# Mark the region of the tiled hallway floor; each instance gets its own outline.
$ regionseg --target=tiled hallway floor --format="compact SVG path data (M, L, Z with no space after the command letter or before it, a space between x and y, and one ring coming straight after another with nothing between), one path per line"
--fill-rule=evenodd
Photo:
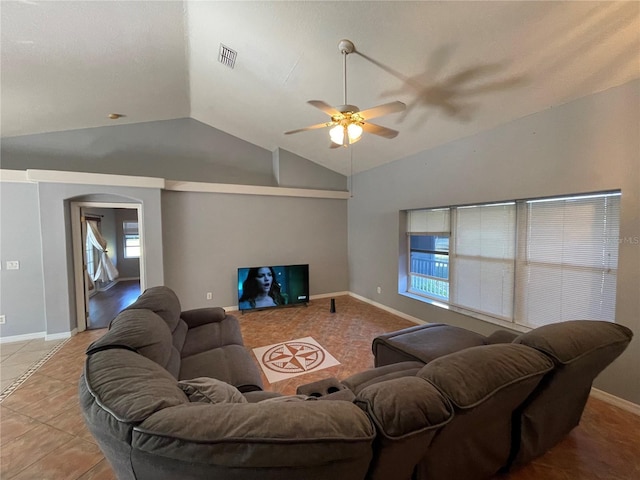
M0 395L16 382L32 368L36 368L38 363L46 359L47 356L62 344L66 340L60 340L46 341L42 338L36 339L0 344Z
M19 387L0 403L0 479L5 480L111 480L116 479L95 442L85 427L79 407L77 385L82 371L86 346L103 334L106 330L88 330L71 338ZM396 330L414 324L350 297L337 297L337 313L329 314L329 299L314 300L308 307L289 308L242 314L234 312L240 321L246 345L249 349L310 335L340 361L340 365L273 384L265 384L266 389L293 394L297 386L331 376L343 378L374 365L370 346L373 338L383 332ZM495 480L629 480L640 478L640 417L593 398L588 403L581 423L566 439L545 455L526 466L511 473L496 477Z

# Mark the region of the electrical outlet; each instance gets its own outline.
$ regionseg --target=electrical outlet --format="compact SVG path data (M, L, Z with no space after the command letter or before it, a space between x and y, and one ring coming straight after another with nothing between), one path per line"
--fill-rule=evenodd
M9 270L17 270L20 268L19 265L19 261L7 261L6 264L6 269Z
M207 300L211 300L212 298L212 292L207 292L206 294L206 298Z
M377 293L380 294L382 293L382 289L379 285L377 288Z
M0 315L0 324L4 324L6 323L6 319L5 315Z

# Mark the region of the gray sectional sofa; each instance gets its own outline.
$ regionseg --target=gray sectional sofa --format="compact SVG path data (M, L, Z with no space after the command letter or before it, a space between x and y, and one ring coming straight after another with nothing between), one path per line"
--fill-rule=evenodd
M490 339L443 325L430 331L427 325L375 339L376 366L343 380L342 391L325 397L287 396L263 391L260 373L248 350L243 345L237 319L216 307L182 312L176 293L164 286L146 290L137 301L114 318L107 333L88 348L84 371L79 386L80 405L87 425L119 479L335 479L487 479L500 470L536 457L566 434L565 427L546 430L557 418L557 405L581 413L595 371L604 367L623 351L631 338L631 332L618 325L602 322L587 325L582 323L518 337L504 333ZM428 362L412 354L433 350ZM563 391L559 383L576 387L576 393ZM441 348L446 337L455 348ZM577 423L572 413L567 425Z

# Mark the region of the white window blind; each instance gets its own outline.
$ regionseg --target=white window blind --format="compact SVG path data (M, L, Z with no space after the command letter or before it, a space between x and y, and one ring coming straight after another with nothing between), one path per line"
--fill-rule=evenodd
M123 234L126 235L138 235L138 222L136 221L123 221Z
M449 208L444 209L426 210L413 210L408 212L408 227L407 229L409 234L417 234L421 233L426 234L448 233L450 230L450 217Z
M511 321L513 313L513 287L515 263L516 208L514 203L455 208L452 234L454 247L451 252L451 302L456 305Z
M608 194L524 202L518 208L518 258L516 276L517 295L516 322L532 327L574 319L583 319L615 321L616 278L618 258L619 218L620 194Z

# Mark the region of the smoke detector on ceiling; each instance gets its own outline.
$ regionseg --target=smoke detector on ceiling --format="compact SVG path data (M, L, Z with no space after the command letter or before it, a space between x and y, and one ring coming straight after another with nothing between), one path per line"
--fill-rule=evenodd
M230 68L234 68L237 55L237 52L233 50L221 43L219 51L218 61L224 65Z

